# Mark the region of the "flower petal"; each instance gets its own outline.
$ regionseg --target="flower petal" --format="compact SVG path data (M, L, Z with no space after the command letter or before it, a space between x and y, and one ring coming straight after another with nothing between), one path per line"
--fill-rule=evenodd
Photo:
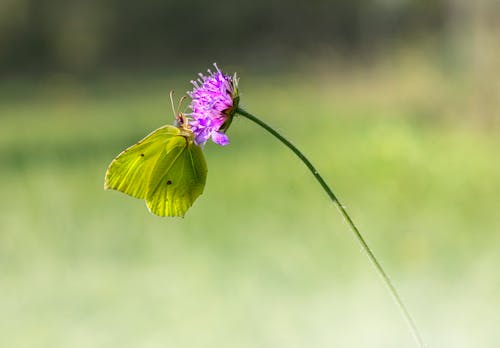
M191 119L190 121L191 129L195 135L195 142L202 146L210 137L216 143L220 145L227 145L229 142L228 136L219 131L229 117L226 111L233 108L237 90L232 77L224 74L214 63L215 72L208 70L209 75L199 74L200 78L195 81L191 81L194 87L188 94L192 99L190 106L192 112L187 114Z
M224 133L220 132L213 132L212 135L212 140L216 143L222 146L228 145L229 144L229 140L228 136Z

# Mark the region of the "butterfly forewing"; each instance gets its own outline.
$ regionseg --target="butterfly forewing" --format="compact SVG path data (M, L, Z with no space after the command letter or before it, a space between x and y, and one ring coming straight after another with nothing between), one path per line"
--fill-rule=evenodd
M201 148L193 144L192 139L180 136L170 142L160 155L158 159L149 183L148 194L146 200L148 207L152 213L162 216L183 216L198 196L202 193L206 180L207 169L206 164Z
M173 126L165 126L154 131L136 144L126 149L115 158L107 169L105 180L105 189L112 189L120 191L137 198L145 199L147 195L148 184L150 180L151 175L160 155L169 142L177 136L179 136L180 130Z

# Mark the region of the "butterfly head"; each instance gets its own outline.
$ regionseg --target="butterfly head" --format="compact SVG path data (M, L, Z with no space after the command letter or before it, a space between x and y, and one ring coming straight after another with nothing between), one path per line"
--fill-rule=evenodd
M175 117L175 126L185 131L191 131L188 120L184 113L178 113Z

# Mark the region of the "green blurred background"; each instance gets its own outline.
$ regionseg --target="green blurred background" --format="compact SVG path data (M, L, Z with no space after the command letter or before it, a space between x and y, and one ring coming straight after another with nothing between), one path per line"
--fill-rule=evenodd
M295 1L108 1L2 0L0 6L0 347L239 347L415 347L400 313L342 219L306 169L288 150L247 120L236 118L230 130L231 145L223 148L209 143L205 148L209 169L207 188L183 220L151 216L142 201L102 189L105 169L116 154L154 129L173 120L167 92L174 88L178 95L191 88L188 82L217 61L226 72L239 72L243 106L276 127L308 155L341 198L400 291L430 347L498 347L500 340L500 219L500 136L500 87L499 4L494 1L415 0Z

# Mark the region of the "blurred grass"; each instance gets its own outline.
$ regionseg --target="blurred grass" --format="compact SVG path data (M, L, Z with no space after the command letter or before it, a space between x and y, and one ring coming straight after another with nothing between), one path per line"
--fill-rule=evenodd
M207 189L183 219L162 219L150 215L142 202L102 188L105 168L116 154L157 127L171 122L168 89L187 90L190 76L160 76L142 79L118 77L82 83L61 76L44 81L5 82L0 85L0 189L3 198L0 202L0 347L415 347L400 314L338 214L306 170L285 148L246 120L236 119L230 131L230 147L205 146L209 172ZM467 108L457 102L464 91L432 68L412 65L408 68L340 73L314 73L310 74L253 76L240 73L243 106L280 130L311 158L343 201L406 300L431 347L494 347L500 339L496 326L500 302L498 193L500 172L498 125L485 127L482 119L469 114Z

